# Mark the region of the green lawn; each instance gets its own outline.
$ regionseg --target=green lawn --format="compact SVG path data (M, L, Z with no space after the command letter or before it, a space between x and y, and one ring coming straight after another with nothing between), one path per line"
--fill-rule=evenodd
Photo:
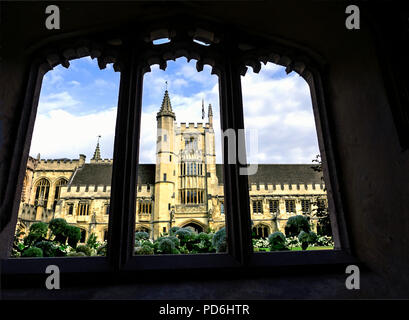
M308 247L307 250L332 250L335 248L332 246L319 246L315 247ZM259 248L257 251L257 248L253 248L256 249L253 251L258 252L267 252L271 250L268 248ZM302 251L301 247L295 247L290 250L292 251Z
M335 248L332 246L319 246L315 247L308 247L307 250L332 250ZM290 250L292 251L300 251L302 250L301 247L295 247Z

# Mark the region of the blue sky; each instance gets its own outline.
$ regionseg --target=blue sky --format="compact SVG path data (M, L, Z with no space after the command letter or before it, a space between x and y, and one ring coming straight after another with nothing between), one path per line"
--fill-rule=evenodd
M88 57L72 61L69 69L58 66L46 74L43 83L30 153L34 158L39 152L42 158L77 158L80 153L86 154L88 160L92 157L98 135L102 136L100 141L102 158L112 158L120 74L113 71L111 64L104 70L99 70L96 61ZM258 138L257 148L251 147L246 148L250 163L309 163L319 153L309 90L305 81L295 73L287 75L282 67L270 63L263 67L259 74L254 74L250 68L245 77L242 77L244 111L246 128L256 130ZM201 105L204 98L206 113L209 102L213 108L216 143L217 162L221 163L219 102L218 80L216 75L211 75L211 67L205 66L203 72L197 73L194 60L188 63L184 57L174 61L169 61L166 71L160 70L157 65L151 67L152 71L145 74L143 92L143 109L141 133L141 150L140 163L150 163L155 161L156 139L156 114L161 105L165 88L165 81L167 81L170 98L177 122L207 122L201 119Z

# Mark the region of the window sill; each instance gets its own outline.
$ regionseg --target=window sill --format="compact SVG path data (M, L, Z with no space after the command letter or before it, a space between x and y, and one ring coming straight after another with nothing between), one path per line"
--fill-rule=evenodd
M357 263L357 260L342 250L320 250L318 251L293 251L271 252L257 252L251 255L247 265L240 265L231 255L224 253L196 254L181 254L175 255L167 254L159 255L133 256L125 266L122 271L162 270L207 269L240 268L240 269L264 267L270 268L290 266L321 265L350 264ZM2 261L2 266L1 270L3 275L14 274L44 274L45 268L49 265L57 265L61 267L63 272L72 273L103 272L107 272L111 271L107 257L96 256L98 257L64 257L42 258L11 258Z
M345 267L351 264L360 265L358 261L342 250L323 250L322 251L257 253L251 255L247 265L241 265L228 254L167 255L137 256L132 257L125 267L118 272L112 270L106 257L54 258L13 258L2 261L2 284L4 288L31 287L44 287L45 280L48 276L45 272L47 265L56 265L60 267L62 287L74 287L94 284L105 285L122 283L126 284L150 281L154 282L167 280L176 281L194 280L209 278L213 280L217 277L223 279L236 279L264 277L278 277L312 274L345 274Z

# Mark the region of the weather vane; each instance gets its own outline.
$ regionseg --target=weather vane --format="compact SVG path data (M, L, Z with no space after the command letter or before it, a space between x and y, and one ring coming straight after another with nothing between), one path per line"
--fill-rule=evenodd
M168 88L168 81L165 81L165 89L167 92Z

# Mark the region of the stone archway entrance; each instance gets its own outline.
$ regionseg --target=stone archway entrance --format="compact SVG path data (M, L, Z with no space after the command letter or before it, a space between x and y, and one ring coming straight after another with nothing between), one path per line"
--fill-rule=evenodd
M199 233L203 232L203 227L200 225L194 222L191 222L183 226L183 228L191 228L194 232Z

